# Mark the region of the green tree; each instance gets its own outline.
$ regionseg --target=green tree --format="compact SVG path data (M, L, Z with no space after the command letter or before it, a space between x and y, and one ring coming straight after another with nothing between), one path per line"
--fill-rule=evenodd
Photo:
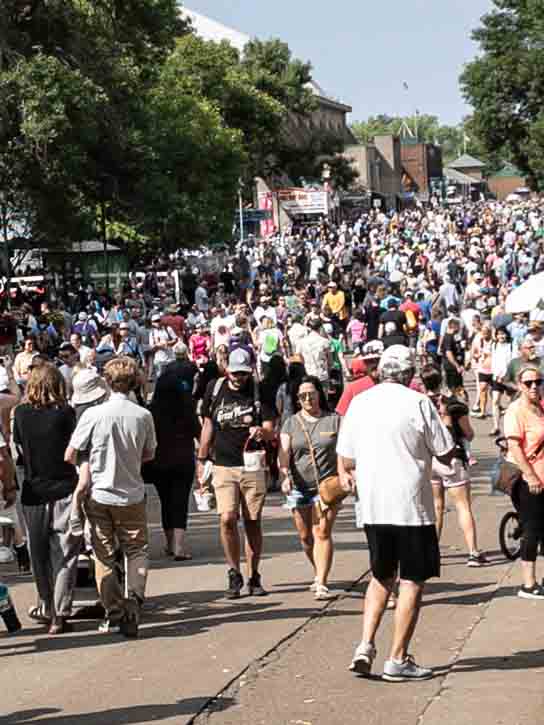
M544 186L544 158L542 151L544 116L544 77L542 70L544 59L544 5L536 0L493 0L495 8L481 18L481 25L471 35L480 46L481 54L466 66L460 80L464 95L475 109L470 124L489 155L501 154L503 160L512 160L526 176L531 187L537 189Z

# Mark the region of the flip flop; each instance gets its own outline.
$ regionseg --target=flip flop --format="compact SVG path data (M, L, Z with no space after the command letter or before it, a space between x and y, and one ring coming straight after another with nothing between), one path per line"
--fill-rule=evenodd
M29 609L27 613L29 617L35 621L42 623L51 623L51 617L46 614L43 605L37 605Z

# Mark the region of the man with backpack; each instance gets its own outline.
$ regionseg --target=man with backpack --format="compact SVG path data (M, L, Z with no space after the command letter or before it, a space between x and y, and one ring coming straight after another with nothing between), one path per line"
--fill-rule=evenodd
M266 594L262 586L259 567L263 543L261 517L266 495L266 466L253 466L247 459L246 453L253 444L259 445L274 438L274 412L265 404L261 405L258 382L254 378L250 355L241 347L229 354L227 376L209 384L204 397L202 409L203 425L198 456L197 477L201 485L205 477L205 466L212 456L214 460L213 480L220 523L221 539L228 567L228 587L225 594L228 599L239 599L244 582L240 569L241 546L237 519L242 515L246 537L245 551L249 576L247 586L249 595L262 596Z
M81 311L78 316L78 321L73 325L72 332L80 335L82 344L86 347L91 348L95 347L98 341L98 333L96 325L93 320L89 318L87 312Z

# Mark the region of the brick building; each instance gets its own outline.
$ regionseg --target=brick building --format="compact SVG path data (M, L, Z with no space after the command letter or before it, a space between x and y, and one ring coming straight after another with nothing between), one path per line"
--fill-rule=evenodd
M403 186L406 191L413 192L422 200L428 200L433 183L443 178L442 150L439 146L406 138L401 141L401 160L404 173Z

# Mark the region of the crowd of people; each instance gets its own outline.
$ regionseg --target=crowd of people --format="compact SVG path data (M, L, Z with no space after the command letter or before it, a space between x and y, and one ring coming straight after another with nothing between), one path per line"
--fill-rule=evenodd
M227 572L226 597L266 595L260 564L263 550L262 510L272 490L283 495L312 574L311 589L317 601L331 598L334 523L346 493L356 495L369 546L373 578L366 593L363 634L350 668L358 674L369 674L376 654L374 640L385 607L397 607L395 635L383 678L393 681L430 677L408 653L426 579L438 576L446 491L452 500L467 547L467 566L486 566L471 505L470 470L475 463L471 417L487 421L489 435L508 437L512 457L524 475L515 497L524 523L520 596L544 600L544 590L536 581L535 559L544 537L544 488L544 422L540 399L544 358L544 309L509 316L504 308L507 295L532 275L544 270L544 205L539 200L516 203L476 202L450 208L418 206L401 212L368 211L349 224L332 225L326 221L294 227L271 239L250 238L238 245L217 274L184 266L176 299L173 275L130 276L125 287L111 294L90 284L56 305L35 298L0 314L0 468L2 517L13 516L16 558L22 571L32 570L39 600L28 614L55 635L69 628L79 552L87 545L92 550L104 618L99 630L136 636L149 568L145 483L154 485L160 498L165 556L179 562L192 558L187 533L191 490L215 499ZM323 486L336 478L342 491L324 504ZM247 581L243 579L239 518L244 526Z

